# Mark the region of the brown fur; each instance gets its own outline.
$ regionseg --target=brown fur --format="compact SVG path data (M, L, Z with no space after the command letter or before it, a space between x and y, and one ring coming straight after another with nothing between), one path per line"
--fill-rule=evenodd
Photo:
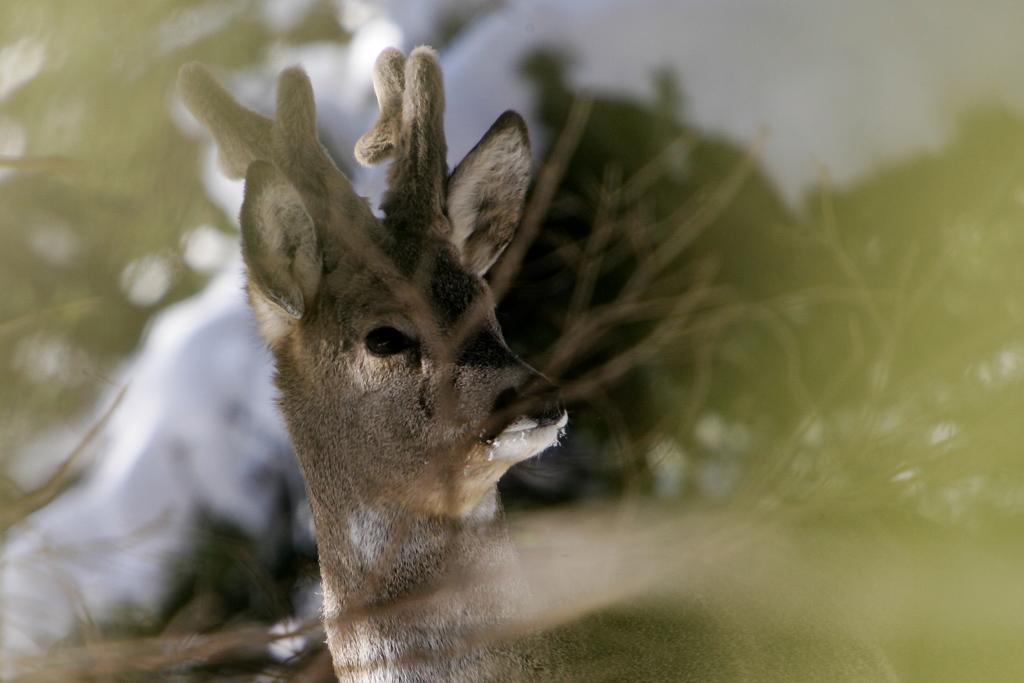
M516 559L501 527L495 483L511 464L550 446L566 421L546 381L507 350L494 316L494 305L482 276L510 240L521 213L530 168L528 139L520 117L505 113L449 180L443 126L444 101L441 73L432 49L418 47L406 60L396 49L383 52L374 74L382 118L356 149L364 163L394 156L382 222L375 217L318 143L311 85L301 69L288 69L280 76L276 117L272 122L237 105L201 66L185 66L180 78L186 104L214 135L228 174L247 177L241 217L249 297L263 334L274 353L283 412L306 480L319 543L328 641L339 677L363 680L474 680L525 677L539 669L537 660L523 647L491 642L486 636L513 623L522 587L511 581L481 585L474 578L506 570ZM370 331L393 327L415 343L409 349L386 356L371 352ZM453 203L461 209L453 219L446 209ZM535 427L512 432L511 424Z

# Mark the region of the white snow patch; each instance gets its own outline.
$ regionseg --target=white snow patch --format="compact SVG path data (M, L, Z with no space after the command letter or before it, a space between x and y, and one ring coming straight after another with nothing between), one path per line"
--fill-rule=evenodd
M116 381L129 388L95 445L96 464L83 483L12 530L3 552L0 585L5 606L1 637L5 653L30 654L69 634L84 614L102 622L121 604L149 610L163 601L175 564L191 550L193 525L203 513L231 522L258 539L277 521L282 485L296 498L302 486L275 403L268 354L256 339L253 323L241 297L241 268L237 261L202 294L159 313L138 354Z
M11 44L0 49L0 101L6 98L22 86L36 77L42 70L46 62L47 47L45 41L30 36L26 36Z
M53 221L36 225L26 237L29 247L37 257L54 266L69 266L81 250L81 241L77 234L66 223Z
M172 271L171 266L166 257L154 254L141 257L130 262L122 271L120 281L121 287L128 299L134 304L141 307L150 306L156 303L166 295L172 283Z
M182 257L187 266L198 272L205 273L212 273L223 268L237 257L239 242L237 238L233 238L211 225L203 224L190 231L183 236L181 241Z

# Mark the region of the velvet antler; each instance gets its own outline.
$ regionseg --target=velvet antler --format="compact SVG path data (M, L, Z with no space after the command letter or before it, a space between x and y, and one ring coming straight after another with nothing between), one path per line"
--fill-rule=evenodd
M435 51L426 46L415 48L406 60L396 49L385 50L376 61L374 72L374 87L380 110L379 118L371 130L361 138L356 148L357 159L368 166L390 158L395 159L389 171L389 188L381 205L388 224L402 227L436 225L444 215L445 200L444 191L447 174L447 150L443 126L444 92L442 75Z

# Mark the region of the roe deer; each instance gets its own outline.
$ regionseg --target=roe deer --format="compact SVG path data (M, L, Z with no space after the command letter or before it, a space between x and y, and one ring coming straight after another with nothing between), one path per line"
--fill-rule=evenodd
M532 166L526 124L514 111L503 114L450 175L443 126L444 95L440 68L433 50L420 46L407 57L391 48L379 56L373 72L380 119L355 147L359 162L370 164L393 158L379 220L319 144L311 84L301 68L289 68L279 78L276 117L271 120L242 107L198 64L184 66L179 81L185 104L214 136L225 174L246 180L241 222L248 297L261 333L274 355L282 410L305 477L318 540L328 643L338 677L362 680L511 679L542 670L542 661L522 647L498 644L494 635L513 621L522 588L513 581L467 585L473 575L503 570L516 559L501 524L496 482L510 466L555 444L568 419L552 384L510 352L495 319L493 298L483 277L511 240L521 215Z

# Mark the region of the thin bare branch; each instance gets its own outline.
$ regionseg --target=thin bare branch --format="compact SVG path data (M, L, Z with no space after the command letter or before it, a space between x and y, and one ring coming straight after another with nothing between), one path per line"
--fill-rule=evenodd
M65 489L80 458L103 428L122 400L128 387L127 383L118 391L110 405L48 479L42 484L18 500L8 509L0 513L0 533L4 532L12 526L56 499Z

